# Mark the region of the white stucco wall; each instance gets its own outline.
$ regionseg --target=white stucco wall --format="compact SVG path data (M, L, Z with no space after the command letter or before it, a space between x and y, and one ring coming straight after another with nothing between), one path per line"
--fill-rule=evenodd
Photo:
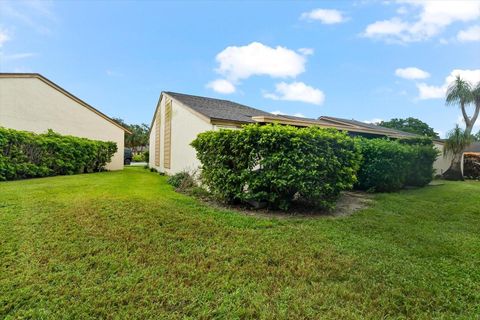
M439 154L436 161L434 162L433 166L436 171L435 173L436 175L440 175L444 173L450 166L452 158L450 157L444 157L443 152L443 145L438 143L434 143L435 148L439 151Z
M152 124L149 137L149 162L148 164L150 168L154 168L158 170L161 168L156 166L155 165L155 145L156 141L155 137L155 133L156 119Z
M195 115L187 108L181 105L177 101L173 100L172 107L172 154L171 169L165 172L170 173L175 173L184 170L193 171L197 169L201 164L197 158L195 149L189 144L195 139L199 133L215 129L208 121Z
M453 158L451 155L449 155L445 157L443 154L443 148L444 148L443 144L438 143L434 143L435 146L440 153L436 161L435 161L433 166L436 171L436 175L440 175L442 174L449 169L450 166ZM461 167L462 173L463 171L463 167L464 163L463 156L462 154Z
M160 112L160 166L155 166L155 133L156 119L153 123L150 134L150 153L149 166L167 174L174 174L178 172L186 170L191 172L197 170L200 165L200 163L196 157L196 153L194 148L189 145L196 138L199 133L211 130L215 128L208 120L196 114L187 107L183 106L180 102L170 98L172 102L171 137L171 162L170 169L164 167L164 149L165 111L165 105L167 94L161 99L159 108L157 112Z
M97 140L116 142L118 150L106 168L110 170L118 170L123 169L124 143L124 131L120 128L41 80L35 77L21 78L0 78L0 126L20 130L43 133L50 129L61 134L82 137Z

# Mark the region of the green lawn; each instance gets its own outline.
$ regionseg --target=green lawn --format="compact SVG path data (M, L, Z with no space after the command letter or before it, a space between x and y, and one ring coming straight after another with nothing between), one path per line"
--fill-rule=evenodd
M392 194L378 195L372 207L348 217L267 219L211 208L191 198L174 192L161 176L140 168L128 168L122 172L92 174L0 183L0 318L70 319L101 318L118 319L149 318L230 319L241 318L288 319L425 318L480 319L480 182L450 183Z

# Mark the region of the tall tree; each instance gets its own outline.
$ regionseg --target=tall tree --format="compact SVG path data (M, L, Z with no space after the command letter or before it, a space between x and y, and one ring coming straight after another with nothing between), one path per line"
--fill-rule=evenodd
M473 139L472 135L468 133L457 125L454 129L447 134L447 139L445 140L444 151L444 156L452 155L452 162L449 168L443 175L444 178L448 180L463 180L463 176L461 168L461 162L463 158L463 151L472 143Z
M458 126L449 134L444 148L445 154L452 154L452 162L449 169L443 175L446 179L455 180L463 180L461 168L464 149L474 140L474 138L471 133L480 112L480 82L474 87L467 81L460 78L458 75L455 80L450 85L447 90L446 101L446 105L457 105L460 107L466 127L463 132ZM466 109L470 104L474 104L474 111L471 117L468 114Z
M139 148L148 145L148 139L149 141L148 133L149 129L148 125L144 124L136 125L138 124L132 124L134 125L129 125L129 130L133 133L131 134L126 136L125 141L126 146L132 148L132 151L135 155L139 150Z
M410 117L405 119L399 118L394 118L388 121L382 121L377 124L384 127L385 127L399 130L424 136L432 138L439 138L439 134L435 132L433 128L426 123L416 118Z
M113 118L113 120L122 126L128 129L132 134L125 133L125 147L132 148L132 151L134 154L137 153L139 148L148 145L149 138L148 136L149 126L143 123L139 125L135 124L127 124L123 119L119 118Z
M480 110L480 82L474 89L469 82L464 80L457 76L455 80L448 88L446 98L446 105L457 105L460 107L466 126L465 133L469 135L471 134L474 125L478 117ZM475 107L473 115L471 117L467 114L466 107L473 103Z
M472 92L475 106L474 116L473 114L472 118L472 122L471 125L473 129L473 125L474 126L480 112L480 82L478 82ZM480 130L479 130L476 135L477 141L480 141Z

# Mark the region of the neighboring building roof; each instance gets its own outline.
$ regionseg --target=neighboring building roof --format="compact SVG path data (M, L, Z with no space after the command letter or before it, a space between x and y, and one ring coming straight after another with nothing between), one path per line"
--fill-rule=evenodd
M261 116L272 115L269 113L244 105L227 100L204 97L171 92L163 92L166 94L177 100L186 106L211 119L223 120L247 123L255 123L256 121L252 120L252 117L257 116Z
M419 135L394 129L381 126L369 123L362 122L352 119L351 120L347 119L325 116L323 116L318 119L329 121L334 121L342 123L350 124L354 126L357 126L367 128L374 130L378 130L384 132L389 132L393 134L396 134L404 136L414 137L418 137Z
M474 142L468 147L464 150L464 152L471 153L480 153L480 142Z
M397 130L383 127L354 120L350 120L332 117L321 117L317 119L306 118L284 115L277 115L234 102L227 100L197 96L167 91L161 93L160 101L164 93L165 94L176 100L196 113L214 122L219 120L227 122L248 124L249 123L278 123L296 126L317 126L325 128L334 128L339 130L398 138L405 137L418 137L418 135ZM159 102L152 121L151 131L160 100Z
M128 133L131 134L130 131L119 124L111 118L101 112L100 111L74 95L40 74L36 73L0 73L0 78L36 78L42 81L54 89L60 92L96 114Z

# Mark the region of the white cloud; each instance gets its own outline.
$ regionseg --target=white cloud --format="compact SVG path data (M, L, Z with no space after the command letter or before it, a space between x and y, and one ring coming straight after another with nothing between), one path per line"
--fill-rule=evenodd
M275 100L300 101L302 102L320 105L324 102L325 98L325 94L320 90L307 85L302 82L298 82L288 83L283 82L276 84L276 88L275 93L265 93L263 97Z
M0 28L0 49L3 45L3 44L10 40L10 37L7 31L7 30Z
M362 122L369 124L376 124L383 121L383 119L379 118L374 118L370 120L365 120Z
M216 92L223 94L230 94L235 92L236 90L235 86L229 81L224 79L219 79L212 81L207 84L207 88L209 88L215 91Z
M416 84L419 91L419 99L425 100L426 99L433 99L444 98L445 96L446 91L446 87L442 86L439 87L430 85L423 83Z
M424 79L430 77L429 73L425 71L415 67L410 67L406 68L399 68L395 70L395 75L399 77L412 80L413 79Z
M480 25L476 25L464 30L461 30L457 35L457 39L462 42L480 41Z
M266 75L275 78L295 77L305 71L305 66L306 60L304 56L294 51L284 47L278 46L275 48L270 47L258 42L253 42L245 46L231 46L226 48L217 55L216 59L219 65L216 71L227 78L230 82L235 82L239 80L248 78L255 75Z
M440 38L442 39L439 39L439 43L443 45L445 45L449 43L450 42L446 39L444 38Z
M278 110L276 111L269 112L275 115L290 115L281 111ZM291 116L293 116L297 117L306 118L302 113L296 113Z
M313 55L314 53L314 49L312 48L301 48L297 50L299 51L297 52L299 52L304 55L306 56L309 55Z
M464 70L458 69L454 69L446 78L446 82L445 80L447 86L456 79L457 76L459 76L464 80L469 81L472 85L476 85L479 81L480 83L480 69L470 70L466 69Z
M314 9L308 12L306 12L302 13L301 18L301 19L313 21L319 21L324 24L334 24L344 22L346 19L341 11L336 10L332 9L322 9L318 8L320 9Z
M480 1L456 0L440 1L428 0L430 1L414 0L397 0L395 2L403 5L403 12L408 12L412 10L418 11L418 14L411 14L375 22L367 26L363 34L366 37L381 39L392 42L410 42L427 40L443 32L445 28L455 22L467 22L480 18ZM412 17L413 15L414 19L404 20L405 17Z
M443 85L439 86L429 85L425 83L418 83L417 87L419 91L419 99L433 99L444 98L449 85L459 76L463 79L469 82L473 85L475 85L480 82L480 69L473 70L469 70L455 69L446 77Z
M378 21L368 25L364 33L364 36L373 38L376 37L380 38L395 35L400 37L403 32L408 29L409 25L398 18L394 18L389 20Z

